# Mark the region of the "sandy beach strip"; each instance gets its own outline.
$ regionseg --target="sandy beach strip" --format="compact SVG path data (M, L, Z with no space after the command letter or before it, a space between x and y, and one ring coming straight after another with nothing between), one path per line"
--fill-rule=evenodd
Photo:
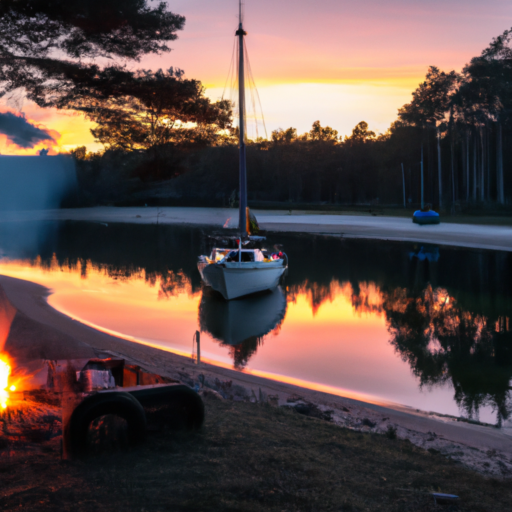
M16 311L8 339L9 351L22 364L32 359L72 359L92 357L120 357L139 365L148 371L179 380L191 386L201 386L206 383L205 391L221 392L228 390L229 399L259 401L273 400L275 404L283 405L300 401L314 404L324 411L332 411L332 420L339 425L356 430L385 433L389 426L396 428L398 436L404 438L423 448L438 451L471 468L486 474L501 475L512 471L512 438L508 429L501 429L459 421L455 418L435 415L396 404L373 404L341 396L321 392L202 362L198 366L193 359L110 335L78 322L52 308L47 302L49 290L37 284L0 275L1 294Z
M328 234L343 237L377 239L426 243L494 250L512 251L512 227L502 226L445 223L421 226L413 223L411 219L395 217L360 215L335 215L316 212L295 212L263 210L254 210L261 228L270 231ZM170 224L236 228L238 224L238 210L226 208L172 207L93 207L87 208L14 212L0 212L0 222L31 221L87 221L105 223Z

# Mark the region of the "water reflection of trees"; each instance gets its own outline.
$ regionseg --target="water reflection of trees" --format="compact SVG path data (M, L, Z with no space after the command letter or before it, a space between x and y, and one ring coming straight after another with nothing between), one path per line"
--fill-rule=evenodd
M417 244L396 244L381 242L340 240L336 242L326 238L318 237L313 240L296 239L303 243L301 258L295 263L304 267L302 272L290 272L289 294L292 298L304 293L314 313L327 301L332 301L340 293L350 300L354 311L360 314L385 314L392 342L400 356L409 363L421 386L432 386L450 382L454 386L456 404L469 416L477 417L481 406L489 405L496 411L498 423L511 415L509 384L512 374L512 339L509 316L512 309L512 253L442 248ZM289 247L295 241L284 239L291 262L294 253ZM426 252L436 257L422 259L417 255Z
M82 279L87 279L90 273L102 274L110 279L122 282L133 280L142 280L152 287L158 287L158 299L166 299L177 296L183 293L190 295L195 294L191 278L181 270L176 271L165 269L158 271L147 272L144 268L139 268L132 265L120 268L110 264L105 264L82 259L74 260L66 259L60 262L54 254L50 260L42 260L39 256L33 260L25 260L25 263L36 268L41 268L46 271L57 271L57 270L80 274Z
M485 315L471 310L461 305L444 287L433 288L429 283L420 292L406 287L388 287L384 291L374 282L339 283L336 279L323 286L307 281L290 289L289 296L294 301L301 295L306 297L313 311L317 312L323 303L333 300L341 295L351 302L354 313L385 315L391 343L400 357L409 364L413 373L418 379L421 387L430 387L451 383L454 389L454 398L458 406L468 417L478 419L480 408L490 406L496 413L498 425L512 414L509 382L512 378L512 334L509 317L503 314Z
M233 360L233 364L236 369L240 370L244 369L247 365L250 359L256 352L258 348L262 345L264 340L264 336L259 337L253 336L234 346L230 346L229 351L230 355Z
M428 247L412 244L282 234L269 236L268 245L282 243L292 263L286 283L288 301L294 301L300 296L306 297L314 314L326 303L342 295L350 301L355 313L385 315L392 343L401 357L408 362L423 387L452 382L457 403L469 415L476 416L483 405L495 407L499 420L510 415L509 383L512 365L512 338L509 321L512 304L512 253ZM159 298L171 297L181 293L194 294L201 292L200 277L196 267L197 255L205 252L204 239L201 229L172 226L84 223L61 223L45 231L23 228L20 233L44 233L30 244L0 225L0 247L6 257L32 261L34 265L50 270L69 269L85 278L91 269L117 280L141 279L158 288ZM261 337L248 334L243 342L230 349L236 366L243 367L261 344ZM435 254L435 258L412 257L426 251Z
M391 337L390 342L404 361L408 362L414 374L419 378L421 386L430 386L451 381L455 391L455 402L471 417L478 418L480 407L489 405L496 411L498 423L509 417L512 411L509 394L509 383L512 376L512 338L508 317L491 318L465 310L442 288L433 289L430 285L420 293L412 294L405 289L398 288L384 298L383 305Z
M158 289L158 298L168 298L183 293L194 294L200 291L201 287L200 277L196 267L197 256L202 237L200 230L191 230L187 228L151 225L108 224L81 222L67 222L59 224L28 250L24 241L8 235L0 225L0 241L4 255L14 259L21 259L34 266L49 271L61 270L77 273L85 280L90 272L103 274L108 278L120 281L139 279Z
M296 302L299 296L305 297L311 308L314 317L322 305L328 301L332 302L339 296L344 296L350 300L353 310L359 314L378 314L382 313L382 308L383 296L379 287L373 282L358 282L353 284L349 282L340 283L338 280L332 280L328 286L321 286L317 283L310 283L307 279L303 284L289 287L288 296L288 302Z
M169 270L165 276L159 275L159 287L158 298L168 298L176 296L183 293L186 293L191 296L193 293L191 280L185 275L183 271L174 272Z
M323 285L307 279L299 285L289 287L288 297L288 301L295 302L299 296L305 296L311 307L312 312L314 317L323 303L327 301L332 302L339 293L340 289L339 283L333 279L328 285Z

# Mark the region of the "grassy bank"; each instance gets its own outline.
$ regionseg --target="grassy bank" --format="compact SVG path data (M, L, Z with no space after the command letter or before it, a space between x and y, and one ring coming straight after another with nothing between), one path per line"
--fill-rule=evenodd
M484 478L459 466L437 454L424 451L407 442L380 435L357 433L314 418L302 416L295 412L242 402L219 401L206 398L207 419L201 431L192 434L167 431L151 434L144 445L131 451L79 461L61 461L57 452L42 454L26 454L0 461L0 510L147 511L210 511L228 510L259 511L424 511L437 510L429 492L435 491L458 494L461 498L458 508L448 505L442 510L479 511L508 511L512 502L512 482Z

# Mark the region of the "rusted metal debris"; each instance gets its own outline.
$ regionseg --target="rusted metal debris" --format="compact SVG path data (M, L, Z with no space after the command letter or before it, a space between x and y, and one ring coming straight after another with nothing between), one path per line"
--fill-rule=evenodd
M13 455L21 451L61 450L62 456L68 458L89 452L86 446L77 447L76 436L82 436L79 444L87 443L91 436L89 431L84 438L83 431L96 429L96 439L102 432L110 434L123 431L133 432L132 441L144 438L147 423L152 431L167 425L181 425L186 428L198 428L203 422L204 410L201 398L190 388L173 379L148 372L137 365L127 363L124 359L104 358L30 362L30 367L15 369L28 375L23 382L22 390L12 393L8 408L0 412L0 454ZM117 422L119 429L111 428ZM118 420L113 421L111 416L116 416ZM128 406L122 407L123 400Z

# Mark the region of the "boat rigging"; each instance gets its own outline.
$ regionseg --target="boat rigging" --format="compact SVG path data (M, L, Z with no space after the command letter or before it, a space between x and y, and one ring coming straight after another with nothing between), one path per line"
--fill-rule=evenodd
M238 42L238 102L239 124L239 236L231 239L230 247L224 248L215 247L209 257L204 255L199 257L198 269L205 284L210 286L228 300L276 288L288 264L286 255L280 251L276 253L270 253L257 246L264 238L260 237L250 236L252 224L247 204L246 138L245 109L245 85L244 38L247 34L243 28L242 9L242 2L239 0L239 23L236 35ZM236 241L236 248L232 247L234 241Z

